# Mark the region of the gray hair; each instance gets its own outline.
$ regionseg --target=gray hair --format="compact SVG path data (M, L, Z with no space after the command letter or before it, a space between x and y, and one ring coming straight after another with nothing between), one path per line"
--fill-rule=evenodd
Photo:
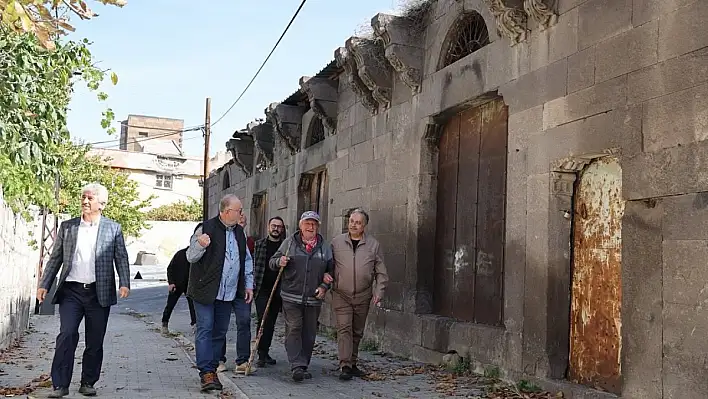
M230 207L229 206L234 202L237 201L241 202L237 195L231 194L225 194L220 201L219 206L219 212L223 212Z
M369 221L369 216L367 212L360 208L356 208L351 211L349 216L350 216L357 213L363 216L365 225L368 225Z
M99 203L103 206L101 209L107 205L108 201L108 191L106 187L98 183L90 183L83 187L81 192L82 194L87 192L93 194L97 199Z

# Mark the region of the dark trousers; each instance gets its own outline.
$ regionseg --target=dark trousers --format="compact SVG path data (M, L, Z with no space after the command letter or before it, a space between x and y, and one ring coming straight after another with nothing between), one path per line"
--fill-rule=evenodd
M225 341L230 319L232 302L226 302L217 300L210 304L203 304L195 301L195 307L197 319L195 341L196 362L201 376L205 373L216 371L220 354Z
M85 325L85 340L86 346L83 354L81 382L91 385L95 384L99 379L101 371L103 358L103 344L110 312L110 307L103 307L99 304L96 292L95 284L87 285L65 281L61 288L59 304L60 324L60 331L57 337L55 351L51 371L52 384L56 387L69 387L72 377L76 350L79 340L79 327L83 318Z
M186 291L176 287L175 291L169 293L166 306L163 312L162 321L163 325L167 325L174 309L179 299ZM190 315L190 325L194 326L196 323L196 317L195 313L194 304L191 298L187 297L187 299Z
M246 303L244 298L237 296L232 302L228 302L231 304L231 309L235 316L235 318L237 333L236 345L237 349L237 355L235 363L239 365L247 362L250 356L251 326L251 305ZM221 349L220 361L226 362L226 336Z
M268 355L272 341L276 322L280 311L282 307L282 300L279 294L275 293L273 296L267 316L263 325L263 332L257 347L259 355ZM259 295L256 297L255 302L258 319L258 328L260 328L263 322L263 316L271 291L269 290L266 292L259 292Z
M286 326L286 339L285 346L289 361L292 369L301 368L306 368L309 366L316 338L317 330L317 323L321 308L320 306L307 306L283 301L282 305Z

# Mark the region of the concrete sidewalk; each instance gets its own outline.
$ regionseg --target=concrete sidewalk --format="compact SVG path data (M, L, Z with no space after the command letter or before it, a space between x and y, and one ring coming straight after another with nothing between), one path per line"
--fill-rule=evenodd
M100 398L218 398L220 393L200 394L198 374L189 357L175 340L162 336L148 325L127 314L121 314L117 305L110 316L108 330L105 338L102 377L96 385ZM56 335L59 329L59 316L49 316L32 316L30 330L19 347L13 348L0 355L0 396L15 394L20 397L44 398L51 392L49 376ZM81 370L81 356L84 346L83 324L80 339L69 398L84 397L77 393ZM226 390L221 398L240 397Z

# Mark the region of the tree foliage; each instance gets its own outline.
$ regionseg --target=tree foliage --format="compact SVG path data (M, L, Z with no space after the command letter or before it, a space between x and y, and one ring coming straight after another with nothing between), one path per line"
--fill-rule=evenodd
M33 33L38 38L41 45L48 49L54 49L56 44L54 39L58 36L66 34L75 30L73 26L69 24L69 17L73 15L83 19L89 19L98 15L88 7L87 1L79 0L0 0L0 22L17 33ZM122 7L128 3L124 0L96 0L102 4Z
M156 221L193 221L197 222L202 220L202 207L201 202L191 198L188 202L183 201L179 201L175 203L168 204L149 210L146 216L147 220Z
M22 211L30 204L46 207L55 212L65 212L78 216L81 189L85 183L98 182L109 188L109 203L105 214L123 225L126 235L136 236L145 225L143 209L148 206L151 199L141 201L138 194L137 183L129 180L126 174L107 168L104 162L97 157L88 156L88 146L73 144L67 127L67 111L74 84L82 80L89 89L96 92L99 100L105 100L108 96L98 89L107 74L94 66L87 39L80 42L53 40L49 47L41 31L46 25L40 8L57 3L47 1L0 1L0 71L0 181L6 202L16 211ZM108 109L103 114L102 127L113 133L110 125L114 118L112 110ZM55 201L54 187L57 174L61 180L60 202ZM72 7L77 5L83 13L90 14L79 1L62 1ZM19 8L31 14L30 25L26 20ZM116 74L111 74L112 83L117 84Z

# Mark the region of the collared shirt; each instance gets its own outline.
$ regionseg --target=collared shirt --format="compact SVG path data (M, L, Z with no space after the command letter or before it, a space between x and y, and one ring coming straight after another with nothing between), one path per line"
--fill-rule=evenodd
M226 249L221 281L218 293L216 299L222 301L233 301L236 297L240 267L240 255L233 227L226 229ZM253 263L251 255L247 247L246 249L245 269L244 273L245 279L244 285L246 289L253 289Z
M95 265L96 255L96 247L101 216L95 222L88 222L81 218L76 241L76 246L70 271L65 281L72 281L86 284L90 284L96 281Z

